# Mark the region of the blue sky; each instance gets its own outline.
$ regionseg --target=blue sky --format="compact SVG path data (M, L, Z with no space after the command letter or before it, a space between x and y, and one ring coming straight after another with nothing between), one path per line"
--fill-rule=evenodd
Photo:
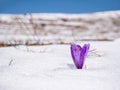
M119 10L120 10L120 0L0 0L0 13L88 13L102 11Z

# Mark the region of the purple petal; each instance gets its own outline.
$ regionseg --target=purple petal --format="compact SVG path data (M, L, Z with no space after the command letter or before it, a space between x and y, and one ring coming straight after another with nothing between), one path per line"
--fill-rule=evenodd
M77 69L82 69L83 65L84 65L85 57L86 57L90 47L90 44L84 44L82 48L81 47L80 45L72 44L71 45L71 55L73 59L75 65Z
M80 54L79 61L79 68L82 69L86 55L86 49L87 48L83 47Z
M78 48L82 48L81 47L80 45L72 44L71 45L71 55L73 59L74 63L77 68L79 67L79 62L80 50L76 49Z
M89 50L90 46L90 44L84 44L84 45L81 51L80 56L79 63L79 67L81 70L84 64L85 59Z
M86 56L88 52L90 47L90 44L84 44L86 45L82 46L86 48Z
M76 45L75 44L71 44L71 54L74 61L75 59L74 52Z

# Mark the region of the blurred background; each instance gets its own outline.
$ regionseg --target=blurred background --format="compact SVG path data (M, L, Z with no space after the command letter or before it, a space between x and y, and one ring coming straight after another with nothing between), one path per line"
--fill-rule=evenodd
M0 13L18 13L16 14L21 13L88 13L102 11L103 11L120 10L120 0L0 0Z
M0 46L13 45L17 45L15 44L22 45L20 44L33 45L37 45L56 44L70 44L71 42L82 41L112 41L118 38L120 38L120 0L0 0Z

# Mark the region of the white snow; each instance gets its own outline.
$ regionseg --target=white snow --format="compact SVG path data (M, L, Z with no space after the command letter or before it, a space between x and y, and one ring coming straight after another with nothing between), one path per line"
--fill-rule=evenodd
M119 56L120 50L120 39L117 40L108 42L105 41L99 42L98 41L94 42L93 41L89 42L91 44L91 50L96 49L95 53L91 52L89 52L89 54L87 58L86 59L84 68L81 70L76 69L73 63L70 53L70 45L58 45L38 46L26 46L8 47L1 47L0 50L0 90L120 90L120 54ZM88 42L78 42L78 45L79 44L88 43ZM97 54L101 55L99 56L95 55Z
M67 14L61 13L57 14L53 13L50 14L46 13L41 13L23 14L0 14L0 44L10 44L6 41L14 41L16 44L16 40L18 44L23 44L26 42L32 44L34 44L30 42L32 42L38 43L38 41L43 41L38 44L40 44L46 44L46 41L48 41L47 45L48 44L52 43L52 44L56 42L60 44L62 42L66 43L71 43L70 40L71 42L73 38L77 37L77 40L114 40L118 38L120 38L120 10L116 11L109 11L96 13L82 14ZM37 40L32 39L35 38L32 36L35 36L39 39Z
M20 46L6 47L0 47L0 90L120 90L120 54L119 56L120 50L120 39L115 39L120 37L120 11L113 11L109 12L104 12L89 14L49 14L45 13L41 14L22 15L0 14L0 44L17 44ZM85 43L91 43L90 51L86 59L85 64L83 69L76 69L73 63L70 52L70 45L67 44L70 43L74 41L82 46ZM35 32L30 23L30 19L33 19L34 23L38 25L38 29L41 32L37 32L36 36L34 36ZM31 46L19 45L22 44L26 44L26 42L32 44L37 43L35 42L40 41L36 44L45 44L42 46ZM81 40L116 40L114 41L79 41ZM67 45L55 45L61 42ZM24 22L28 29L24 29L26 26L19 24L24 24ZM46 45L48 44L54 44L52 45ZM40 26L43 25L44 27ZM31 29L28 31L26 30Z

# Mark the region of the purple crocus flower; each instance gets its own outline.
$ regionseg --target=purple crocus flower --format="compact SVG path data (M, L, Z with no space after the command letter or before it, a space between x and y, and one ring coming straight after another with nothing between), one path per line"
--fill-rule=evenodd
M82 48L80 45L72 44L71 44L71 54L75 65L77 69L82 69L85 59L89 50L90 44L84 44Z

